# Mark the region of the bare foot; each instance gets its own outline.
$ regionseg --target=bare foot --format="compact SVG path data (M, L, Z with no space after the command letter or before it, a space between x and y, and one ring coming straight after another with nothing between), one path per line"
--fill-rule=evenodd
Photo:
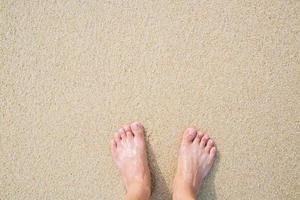
M144 128L139 122L135 122L130 125L125 125L119 129L114 138L111 142L111 148L112 156L120 172L123 181L127 191L126 199L149 199L151 191L150 180L150 172L149 170L146 152L146 146L144 138Z
M173 199L180 200L184 200L195 199L205 178L209 172L212 167L216 153L216 149L214 146L214 142L210 139L209 139L208 135L196 130L192 128L188 128L184 132L181 145L179 152L177 172L174 180L173 191Z

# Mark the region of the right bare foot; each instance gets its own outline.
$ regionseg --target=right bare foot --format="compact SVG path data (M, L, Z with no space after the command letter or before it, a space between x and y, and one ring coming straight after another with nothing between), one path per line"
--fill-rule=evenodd
M184 200L195 199L205 178L209 172L213 165L216 153L216 149L214 146L214 142L210 139L209 139L208 135L196 130L192 128L188 128L184 132L181 145L179 152L178 164L177 171L174 181L173 188L173 199L178 200Z

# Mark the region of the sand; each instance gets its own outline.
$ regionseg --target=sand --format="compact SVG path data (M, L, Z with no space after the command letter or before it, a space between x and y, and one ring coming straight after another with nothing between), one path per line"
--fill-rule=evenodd
M178 148L182 131L191 125L208 132L215 141L218 149L216 163L201 192L199 199L252 199L293 200L300 199L299 155L300 129L300 24L300 1L259 0L243 1L95 1L13 1L3 0L1 4L0 127L0 200L62 199L67 200L122 200L124 190L111 157L108 144L110 139L121 125L136 120L142 122L146 129L148 148L153 177L153 200L169 200L176 165Z

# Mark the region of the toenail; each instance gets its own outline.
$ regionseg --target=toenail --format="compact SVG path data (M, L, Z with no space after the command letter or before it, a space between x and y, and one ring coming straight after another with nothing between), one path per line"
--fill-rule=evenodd
M195 130L191 128L190 127L189 132L190 134L194 134L195 132Z
M125 132L124 131L121 127L118 131L121 133Z
M134 122L132 126L133 126L133 129L138 129L139 127L139 123L138 122Z

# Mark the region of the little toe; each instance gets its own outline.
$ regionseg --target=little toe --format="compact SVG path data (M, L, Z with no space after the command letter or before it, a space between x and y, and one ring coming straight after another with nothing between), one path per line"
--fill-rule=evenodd
M112 138L111 142L111 146L110 144L111 148L111 152L114 158L116 156L117 144L117 143L114 138L113 140Z
M216 147L212 147L210 150L209 155L210 160L213 161L215 159L216 151Z
M133 122L130 126L130 127L132 131L134 136L138 138L142 138L143 140L144 136L144 128L142 124L138 122Z
M115 142L116 140L117 145L118 145L121 139L121 136L119 132L116 132L114 138Z
M215 145L214 144L213 140L209 139L207 142L205 149L207 152L210 152L211 148Z
M188 144L193 142L197 137L196 138L197 134L197 131L193 128L187 128L184 132L183 134L182 143Z
M206 145L209 138L207 134L204 134L204 135L201 140L200 145L200 146L204 148Z

